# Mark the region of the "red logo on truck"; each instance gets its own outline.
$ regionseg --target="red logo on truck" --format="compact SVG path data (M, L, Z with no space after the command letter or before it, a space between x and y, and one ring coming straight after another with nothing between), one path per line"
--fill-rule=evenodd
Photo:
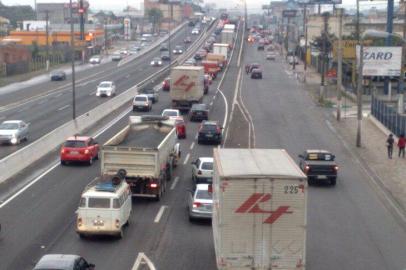
M234 212L237 213L243 213L266 214L270 214L270 215L263 223L273 224L280 217L285 214L290 214L294 212L292 211L288 211L289 207L290 206L280 206L274 211L272 211L261 209L260 204L268 201L272 198L270 193L254 193Z
M187 92L188 91L196 84L193 82L188 83L187 81L189 78L189 76L185 75L183 75L177 79L174 83L174 85L179 86L183 86L185 91Z

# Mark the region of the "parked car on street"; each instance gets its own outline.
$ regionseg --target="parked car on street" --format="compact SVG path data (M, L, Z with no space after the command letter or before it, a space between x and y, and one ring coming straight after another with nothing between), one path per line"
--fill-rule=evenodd
M50 75L51 79L51 81L58 81L65 80L66 78L66 73L64 71L60 70L54 70L56 71L52 71Z
M328 182L330 185L335 186L337 177L338 170L338 166L335 161L335 155L330 152L326 150L307 150L299 155L299 166L302 170L307 176L309 186L315 184L315 183Z
M47 254L42 257L35 266L33 270L55 270L53 269L62 270L95 270L95 265L87 262L84 258L77 255L55 254Z
M138 94L140 95L136 95L133 100L133 111L138 111L142 110L147 111L151 111L152 107L152 99L151 101L148 97L148 95L142 94Z
M86 136L73 136L68 138L62 146L60 152L60 161L61 165L65 165L72 162L84 162L88 164L88 165L92 165L94 160L99 160L99 144L92 137Z
M262 70L260 68L256 68L252 70L251 73L251 78L254 79L262 79Z
M116 94L116 87L113 81L102 81L97 87L96 96L101 97L105 96L110 97Z
M152 65L150 66L162 66L162 60L158 57L157 57L153 58L153 59L150 64Z
M189 221L193 221L196 219L211 219L213 211L212 212L213 201L211 189L211 184L197 184L195 190L189 190L188 197L188 202Z
M208 118L209 110L207 105L203 103L199 104L193 104L190 110L190 121L195 121L208 120Z
M203 121L200 126L198 133L198 144L206 143L206 142L210 143L221 144L222 140L222 131L223 127L219 125L220 124L216 121Z
M29 128L30 123L25 123L24 121L20 120L7 120L9 121L5 121L0 124L0 143L2 144L6 143L7 144L11 144L15 145L20 143L20 142L24 140L28 140Z
M192 179L194 183L194 184L207 183L212 183L213 171L213 158L211 157L199 157L199 158L192 162L191 161L192 169Z

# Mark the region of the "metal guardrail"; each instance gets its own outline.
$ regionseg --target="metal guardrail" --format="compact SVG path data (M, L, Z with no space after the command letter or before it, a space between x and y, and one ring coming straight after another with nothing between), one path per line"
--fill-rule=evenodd
M153 79L159 77L168 72L171 67L176 65L181 62L185 61L190 54L195 49L202 45L202 43L210 32L207 28L205 33L201 35L199 39L188 49L189 52L182 55L181 59L173 61L171 65L166 67L151 75L136 85L130 88L126 91L73 120L66 123L47 134L36 140L27 146L15 152L0 160L0 183L4 182L43 157L53 151L63 143L67 137L84 131L90 128L99 121L121 107L135 96L140 88ZM209 29L213 29L213 22L209 28Z

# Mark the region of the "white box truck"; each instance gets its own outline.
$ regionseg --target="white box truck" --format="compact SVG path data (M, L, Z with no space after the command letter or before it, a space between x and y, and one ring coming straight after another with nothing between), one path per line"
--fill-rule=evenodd
M306 177L286 151L281 149L214 149L213 202L213 213L212 224L217 265L220 270L268 270L272 269L295 270L305 270L306 214L307 190Z
M230 30L225 30L223 29L221 33L221 43L226 44L228 44L229 47L232 48L234 41L234 31Z
M236 26L233 24L225 24L223 28L223 30L229 30L235 32Z
M170 180L172 175L173 170L176 166L180 156L179 144L177 138L174 120L168 119L168 117L144 115L146 116L130 116L128 125L111 138L102 146L101 153L101 172L103 176L116 174L118 170L123 169L127 172L125 179L130 186L133 196L152 197L159 201L166 188L166 181Z
M227 61L228 57L229 45L227 44L218 43L214 43L213 46L213 54L220 54L224 56L226 61Z
M185 111L189 110L194 103L201 103L203 98L204 92L204 68L201 66L178 66L172 68L170 75L171 80L170 91L170 96L172 103L172 108L182 110L180 111Z

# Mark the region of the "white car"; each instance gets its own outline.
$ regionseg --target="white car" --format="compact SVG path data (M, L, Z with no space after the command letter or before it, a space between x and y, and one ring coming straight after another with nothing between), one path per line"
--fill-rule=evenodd
M192 162L191 161L192 167L192 179L195 184L204 183L212 183L213 171L213 158L211 157L201 157L196 160Z
M200 33L199 29L194 28L191 33L193 35L198 35Z
M180 115L181 117L180 111L176 109L167 109L163 110L163 111L161 115L164 116L166 116L170 118L171 119L175 119L179 117Z
M182 46L175 46L175 48L173 50L173 54L182 54L183 53L183 49Z
M197 184L195 190L189 190L188 203L189 220L192 221L196 219L211 219L212 215L213 197L211 189L211 184Z
M100 64L102 59L102 57L98 55L94 56L93 56L89 59L89 63L92 64Z
M296 66L297 65L299 64L298 57L294 56L290 55L292 56L288 56L288 63L291 65L293 65L294 61Z
M25 123L24 121L18 120L8 120L10 121L5 121L0 124L0 143L18 144L23 140L28 140L29 123Z
M133 111L145 110L146 111L151 111L152 107L152 101L153 100L149 99L148 95L144 94L138 94L140 95L136 95L133 100Z
M103 81L98 85L96 93L96 96L100 97L105 96L109 97L115 95L116 93L116 87L113 81Z

